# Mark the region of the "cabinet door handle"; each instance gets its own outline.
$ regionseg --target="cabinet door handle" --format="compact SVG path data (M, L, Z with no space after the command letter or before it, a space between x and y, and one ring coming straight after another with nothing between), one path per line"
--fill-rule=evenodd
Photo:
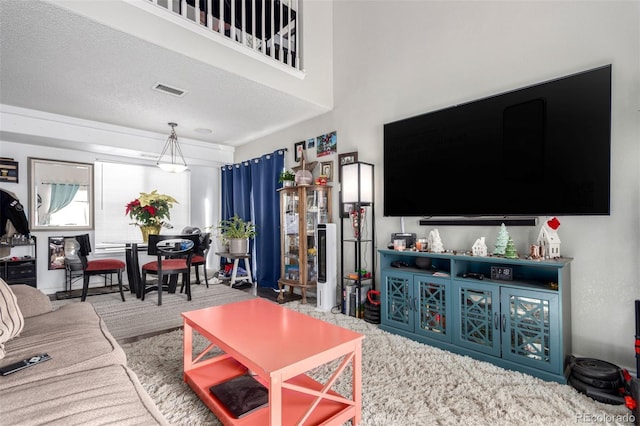
M502 317L502 331L505 332L506 330L506 314L503 314Z
M495 312L494 315L494 327L497 331L499 328L499 316L498 312Z

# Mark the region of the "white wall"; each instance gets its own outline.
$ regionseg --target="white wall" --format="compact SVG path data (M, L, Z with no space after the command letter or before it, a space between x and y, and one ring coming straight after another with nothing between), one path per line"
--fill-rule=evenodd
M640 3L628 1L476 2L397 1L377 2L336 0L333 7L334 69L334 111L238 148L235 161L248 159L279 147L288 147L287 166L293 165L293 143L336 129L338 137L338 153L358 151L359 159L376 165L376 231L378 248L385 247L391 232L399 232L400 219L382 217L383 124L389 122L606 64L613 63L611 215L603 217L560 217L563 255L576 258L572 264L572 320L573 350L576 355L599 358L634 369L634 300L640 298L638 253L640 249L639 209L640 71ZM495 242L497 227L452 227L439 227L446 248L469 249L478 236L486 236L490 246ZM514 228L509 229L521 254L534 240L539 229L531 227ZM416 196L431 196L437 203L437 182L427 180L416 188ZM406 218L407 231L426 237L431 228L418 226L418 218ZM334 214L337 218L337 194L335 190ZM319 161L337 160L337 154Z
M140 163L140 159L113 156L75 149L56 148L32 144L12 142L3 139L0 143L0 157L7 157L12 158L19 163L19 183L0 182L0 188L14 193L28 211L29 206L28 197L28 157L35 157L56 160L92 163L97 159L135 163ZM191 174L191 224L202 228L215 224L219 219L219 166L201 166L196 165L190 166ZM39 289L47 294L51 294L65 289L65 270L48 270L48 236L59 236L78 235L78 231L67 232L55 231L32 232L37 238L37 284ZM209 259L209 265L215 265L215 259L212 253ZM124 255L121 253L110 256L124 260ZM94 246L95 246L94 231L89 231ZM64 138L64 132L55 136ZM131 199L135 198L136 194L131 194ZM66 131L72 133L73 128ZM78 288L77 282L73 288ZM126 192L131 190L122 188ZM176 233L182 229L175 229ZM124 204L122 213L124 217Z

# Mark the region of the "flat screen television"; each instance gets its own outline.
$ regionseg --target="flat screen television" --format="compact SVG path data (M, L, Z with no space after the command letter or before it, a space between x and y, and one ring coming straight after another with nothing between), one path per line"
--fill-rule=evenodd
M390 123L384 124L384 167L383 188L385 216L462 216L610 215L611 74L611 64L531 86Z

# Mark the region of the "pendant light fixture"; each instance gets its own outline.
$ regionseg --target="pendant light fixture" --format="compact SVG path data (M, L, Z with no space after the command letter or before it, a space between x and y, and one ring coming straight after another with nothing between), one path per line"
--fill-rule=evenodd
M176 123L171 122L167 124L171 127L171 132L160 156L157 161L157 166L161 168L162 170L173 173L180 173L187 169L187 165L179 145L178 142L178 138L175 131Z

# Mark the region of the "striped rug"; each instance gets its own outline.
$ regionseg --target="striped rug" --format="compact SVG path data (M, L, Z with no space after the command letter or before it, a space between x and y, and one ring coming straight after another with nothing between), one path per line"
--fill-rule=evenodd
M181 313L188 311L245 300L255 297L250 292L231 288L227 284L210 284L208 289L205 285L192 285L192 301L187 301L186 295L178 292L171 294L163 292L161 306L157 306L157 292L152 292L147 294L144 301L136 298L134 294L125 291L126 302L122 302L119 293L103 294L88 297L87 301L95 306L97 312L102 317L113 336L121 343L134 341L141 338L148 337L176 329L182 326L182 320ZM80 298L52 302L55 307L70 303L80 303Z

